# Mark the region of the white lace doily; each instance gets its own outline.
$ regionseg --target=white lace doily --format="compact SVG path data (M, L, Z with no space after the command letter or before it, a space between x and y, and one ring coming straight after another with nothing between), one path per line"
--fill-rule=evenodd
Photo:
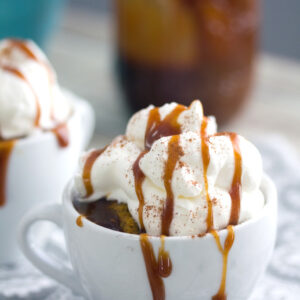
M278 190L279 203L278 228L278 235L275 250L270 264L265 274L258 284L253 293L251 300L298 300L300 296L300 228L300 164L296 155L286 140L281 137L275 136L271 136L255 142L263 156L264 166L266 171L272 178L275 182ZM24 262L16 267L7 266L0 268L0 300L4 300L11 299L16 300L20 299L41 300L83 300L83 298L72 294L70 290L56 283L42 274L27 262ZM56 234L53 238L61 244L62 237ZM55 251L57 255L66 255L57 249L51 249L51 251Z

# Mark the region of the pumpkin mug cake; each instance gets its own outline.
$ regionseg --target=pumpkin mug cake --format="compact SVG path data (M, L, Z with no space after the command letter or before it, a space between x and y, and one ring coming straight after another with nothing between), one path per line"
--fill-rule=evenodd
M150 106L136 113L129 121L125 135L117 137L107 147L89 151L82 156L77 173L65 192L63 207L44 208L34 211L25 218L19 234L24 252L39 267L48 274L92 299L214 299L248 299L256 281L266 266L274 245L276 226L276 192L272 183L263 173L261 155L254 145L238 134L231 132L218 132L214 117L204 117L201 101L195 100L188 107L174 103L166 104L161 107ZM37 252L28 243L27 234L32 223L36 222L39 215L58 224L63 224L68 247L75 273L58 277L56 266L42 259L36 260Z

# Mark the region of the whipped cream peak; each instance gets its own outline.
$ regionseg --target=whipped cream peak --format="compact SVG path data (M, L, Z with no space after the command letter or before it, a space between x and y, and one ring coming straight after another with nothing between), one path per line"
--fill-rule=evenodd
M55 72L44 54L34 42L27 40L5 39L0 42L0 138L5 139L11 139L29 135L39 128L46 130L53 129L56 125L66 121L71 113L71 105L67 99L63 96L57 81Z
M165 104L161 107L157 108L152 105L134 114L127 125L126 134L127 138L135 143L139 147L143 149L147 143L147 137L146 132L148 126L148 133L151 134L159 133L162 137L169 129L170 133L165 135L174 135L174 133L191 132L199 133L203 119L206 118L203 113L203 108L201 102L198 100L194 100L189 107L185 107L174 102ZM216 132L217 128L216 122L214 117L208 117L208 125L207 130L208 134L212 134ZM160 128L156 128L156 125L160 125ZM153 140L158 138L154 136Z
M44 65L48 73L48 75L52 81L56 81L56 75L45 54L41 50L34 42L30 40L9 39L5 39L0 42L0 63L3 65L9 65L13 67L17 67L29 58Z
M81 201L95 201L100 198L104 197L126 203L131 214L141 229L152 235L195 235L225 228L229 225L236 225L253 217L264 207L264 198L260 188L262 177L262 162L261 157L256 147L244 138L234 133L217 133L215 119L211 117L204 117L201 102L196 100L188 107L174 103L166 104L159 108L151 106L136 113L131 119L128 124L125 136L118 137L103 150L93 150L82 157L78 172L75 177L75 187L81 196ZM87 188L87 184L92 186L92 190Z

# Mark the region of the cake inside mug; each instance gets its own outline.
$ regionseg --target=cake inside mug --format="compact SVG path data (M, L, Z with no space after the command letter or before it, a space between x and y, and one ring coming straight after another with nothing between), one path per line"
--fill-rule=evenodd
M79 168L75 178L76 195L73 202L75 209L81 214L76 221L78 226L83 226L82 217L110 229L133 234L140 234L140 243L154 300L165 298L163 278L171 275L173 264L171 260L172 254L165 251L164 247L165 237L174 236L182 236L201 237L207 233L212 234L223 257L223 273L219 291L211 298L215 300L226 299L226 278L227 258L234 241L234 226L255 217L263 209L265 202L264 196L260 188L263 174L261 155L254 145L238 134L231 132L217 132L215 117L204 117L201 101L195 100L188 107L175 103L166 104L161 107L150 106L136 113L129 121L125 135L116 137L111 143L102 149L89 151L81 157ZM160 236L161 246L157 259L148 236ZM221 245L218 233L220 229L227 229L228 233L224 246Z
M5 204L5 196L6 175L10 156L17 141L33 135L39 132L51 132L56 136L59 147L67 147L69 142L68 129L67 122L71 115L73 110L72 105L68 99L64 96L58 84L55 72L42 50L33 42L29 40L5 39L0 41L0 207Z

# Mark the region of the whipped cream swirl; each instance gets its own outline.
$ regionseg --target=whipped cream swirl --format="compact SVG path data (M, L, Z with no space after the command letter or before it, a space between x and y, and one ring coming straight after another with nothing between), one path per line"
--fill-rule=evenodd
M127 126L126 135L115 138L112 143L102 150L93 150L82 155L78 172L75 177L75 188L81 197L81 201L94 201L104 196L108 199L115 199L121 202L127 203L130 213L141 228L151 235L162 235L178 236L202 234L214 229L217 230L246 221L260 212L264 205L264 198L260 188L263 173L261 156L256 147L244 138L233 133L217 133L217 127L214 117L204 117L201 102L196 100L188 107L174 103L166 104L159 108L151 106L138 112L132 117Z
M11 139L30 135L38 128L48 130L67 120L71 112L71 105L67 99L63 96L56 79L56 75L45 55L32 41L5 39L0 42L0 139Z

